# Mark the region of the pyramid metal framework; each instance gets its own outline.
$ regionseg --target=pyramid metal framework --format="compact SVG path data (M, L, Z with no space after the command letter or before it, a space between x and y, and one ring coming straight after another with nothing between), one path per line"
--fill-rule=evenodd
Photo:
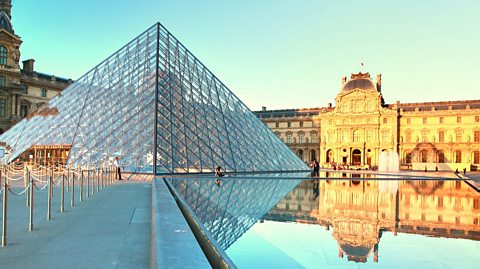
M80 165L106 163L114 156L120 156L120 162L127 171L161 173L189 173L212 172L217 165L230 172L283 171L297 171L309 168L213 74L166 29L158 22L94 68L41 108L28 116L1 136L0 141L6 144L8 154L3 159L4 163L11 161L34 145L71 145L68 163Z
M225 250L229 247L267 213L287 194L299 184L302 180L278 180L283 176L280 174L264 174L261 178L249 177L244 178L240 177L222 179L221 186L217 186L213 180L209 179L172 179L170 183L174 186L178 193L201 221L204 226L221 246ZM299 177L305 177L305 173L292 173Z

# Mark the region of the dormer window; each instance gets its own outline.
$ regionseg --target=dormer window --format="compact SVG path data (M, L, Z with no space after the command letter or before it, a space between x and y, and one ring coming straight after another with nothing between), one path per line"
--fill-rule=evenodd
M6 65L7 63L7 56L8 52L6 47L2 45L0 45L0 65Z

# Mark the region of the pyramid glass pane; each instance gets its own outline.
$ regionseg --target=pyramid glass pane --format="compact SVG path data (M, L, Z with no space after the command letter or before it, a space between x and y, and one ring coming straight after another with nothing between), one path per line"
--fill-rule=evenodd
M244 105L236 96L160 24L155 24L86 74L41 108L28 116L1 136L0 141L4 143L9 154L2 158L4 162L12 161L32 146L45 145L71 145L68 163L81 165L106 163L115 156L120 156L120 162L126 171L166 173L187 173L212 172L216 166L222 166L228 171L239 172L305 170L305 164Z

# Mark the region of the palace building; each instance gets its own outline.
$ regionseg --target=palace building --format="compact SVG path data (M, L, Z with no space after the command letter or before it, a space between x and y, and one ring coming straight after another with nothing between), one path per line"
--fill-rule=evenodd
M307 163L316 158L323 167L330 167L334 163L359 169L376 168L381 151L395 151L400 155L402 169L425 170L480 170L480 100L412 103L402 103L388 104L383 101L381 74L374 81L368 73L351 74L350 80L343 76L340 90L335 99L335 107L330 104L326 107L307 109L268 110L264 107L261 111L255 111L256 115L274 132L301 158Z
M34 59L28 59L23 61L23 66L20 68L20 48L22 41L20 37L14 31L11 21L11 0L0 0L0 134L4 132L19 121L57 95L64 89L74 81L59 77L34 71Z

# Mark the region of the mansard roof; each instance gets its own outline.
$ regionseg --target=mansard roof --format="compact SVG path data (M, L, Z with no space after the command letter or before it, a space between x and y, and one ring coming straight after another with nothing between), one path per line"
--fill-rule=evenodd
M10 19L7 14L3 11L0 11L0 29L4 29L9 32L13 34L14 32Z

